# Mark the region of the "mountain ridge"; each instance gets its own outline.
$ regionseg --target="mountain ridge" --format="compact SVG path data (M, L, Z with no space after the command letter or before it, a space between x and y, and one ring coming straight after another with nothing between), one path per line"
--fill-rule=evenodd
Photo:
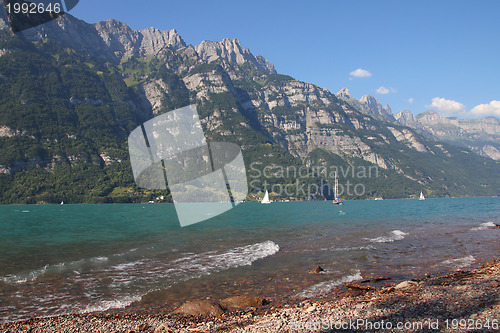
M14 36L4 40L0 46L6 53L0 57L0 74L10 82L0 81L3 91L8 92L0 103L0 138L4 148L0 149L0 182L4 189L1 195L3 202L59 202L63 196L65 202L112 202L150 199L158 194L140 190L133 184L125 139L132 129L155 116L195 102L208 140L234 142L242 147L247 167L257 161L262 166L295 166L379 167L381 176L371 179L348 178L341 181L362 181L367 190L362 195L345 198L406 197L424 190L428 196L452 196L466 193L491 195L496 194L498 179L491 177L500 167L496 162L471 155L469 150L430 140L413 129L384 119L390 109L382 107L376 99L363 99L376 110L362 110L323 88L277 73L271 64L242 47L237 39L202 43L198 46L186 45L176 31L163 32L150 28L146 43L119 21L108 20L92 32L92 36L77 36L92 28L84 22L65 17L49 23L55 27L38 27L26 33L36 37L33 42L23 41ZM249 179L261 184L265 181L276 184L307 182L323 184L321 175L313 172L303 179L258 176L250 172ZM105 49L101 55L90 52L94 43ZM324 192L313 196L297 196L302 199L322 199ZM251 187L251 193L258 193L261 188ZM482 170L481 174L474 174L473 170ZM62 40L52 39L63 35Z
M445 117L433 110L429 110L414 116L410 110L403 110L393 115L389 104L382 108L382 104L374 97L370 95L364 95L358 100L351 96L347 88L343 88L334 95L343 100L364 113L386 122L407 126L417 131L430 139L444 141L462 147L470 148L474 152L482 156L488 157L498 161L500 156L500 120L496 117L485 117L474 119L461 119L457 117Z
M500 119L493 117L485 117L474 119L463 119L456 117L444 117L435 111L431 110L421 113L415 116L409 111L405 110L400 112L395 115L397 122L403 125L419 130L422 134L434 139L451 143L460 146L467 147L479 155L489 157L495 160L500 160Z

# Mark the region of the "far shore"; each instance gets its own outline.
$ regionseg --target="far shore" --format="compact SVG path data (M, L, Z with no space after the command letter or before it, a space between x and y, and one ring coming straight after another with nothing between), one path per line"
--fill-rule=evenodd
M106 202L84 203L65 203L62 205L93 205L98 204L98 205L133 204L173 204L173 202L161 201L156 202ZM358 198L345 199L342 201L346 203L350 201L372 201L395 200L414 200L418 201L418 195L413 197L397 198L370 198L356 199ZM500 196L474 196L452 197L447 197L427 197L426 200L439 199L449 199L482 198L499 198ZM0 203L0 206L6 206L27 205L31 206L44 205L61 205L61 203L52 203L39 202L35 203L12 203L4 204ZM332 201L330 200L319 199L317 200L291 200L287 201L284 199L277 199L271 202L275 203L308 202L315 202ZM261 203L257 200L249 200L247 201L242 201L242 203Z

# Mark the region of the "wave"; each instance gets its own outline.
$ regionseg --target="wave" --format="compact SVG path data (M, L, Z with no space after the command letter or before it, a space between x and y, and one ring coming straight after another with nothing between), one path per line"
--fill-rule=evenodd
M486 222L481 224L477 227L469 229L471 230L469 231L473 231L486 230L492 227L494 227L497 225L493 222Z
M84 313L95 311L103 311L115 308L122 308L131 304L132 302L140 300L143 295L152 290L158 288L158 282L163 281L160 288L167 288L166 281L171 285L177 281L195 278L236 267L246 266L250 265L257 260L273 255L280 250L279 245L271 241L258 243L231 249L225 252L211 251L198 254L190 254L184 257L168 262L162 262L151 259L145 259L112 266L104 270L113 281L110 287L113 288L128 289L130 285L130 290L140 291L139 295L122 297L118 299L104 300L96 304L90 305L84 309ZM131 284L138 283L142 284L142 288L136 288Z
M464 257L455 259L450 259L442 262L442 264L449 266L450 266L456 269L466 267L470 265L477 260L471 255L469 255Z
M363 279L360 270L357 270L352 274L344 276L340 279L322 282L314 285L306 289L300 293L295 296L299 297L308 298L326 294L332 291L336 287L342 284Z
M174 260L173 263L178 264L183 264L185 269L189 270L194 269L199 269L207 264L213 269L227 269L233 267L250 265L255 261L273 255L279 251L279 246L275 243L271 241L266 241L266 242L249 245L232 249L224 253L218 254L214 251L207 252L202 254L195 254Z
M404 239L408 234L399 230L394 230L390 232L389 236L383 236L371 239L366 239L373 243L387 243L396 241Z
M77 261L66 262L50 265L45 265L44 267L27 272L26 273L12 274L6 276L0 277L0 281L10 284L20 284L34 281L48 273L62 273L66 271L75 273L76 274L81 274L78 270L86 264L92 264L97 265L108 261L110 259L104 256L92 257L94 258L75 260Z
M136 259L114 264L115 259L124 257L115 255L110 258L102 256L44 267L24 274L6 276L0 279L8 283L21 283L36 280L43 275L52 272L69 273L60 284L61 289L45 288L53 282L41 280L35 282L42 284L42 289L48 290L50 294L42 293L36 297L27 298L23 296L18 300L24 310L19 315L23 318L34 312L44 315L49 312L58 315L74 313L86 313L96 311L103 311L115 308L123 308L140 299L144 295L153 290L164 289L178 282L196 278L232 268L251 265L255 261L276 254L280 249L279 245L271 241L266 241L261 243L257 243L225 250L212 251L196 254L186 254L182 257L174 260L162 261L159 257ZM80 286L86 291L82 294L77 296L68 295L67 288L75 285ZM92 265L90 270L82 269L83 265ZM16 316L10 316L1 320L14 320ZM102 293L106 290L117 290L116 293ZM80 268L81 273L73 270ZM95 268L98 267L97 274ZM53 305L56 301L57 306Z
M125 296L114 300L102 301L97 304L89 305L81 312L84 313L88 313L100 311L106 311L112 309L117 309L124 308L128 306L134 302L141 300L141 296Z

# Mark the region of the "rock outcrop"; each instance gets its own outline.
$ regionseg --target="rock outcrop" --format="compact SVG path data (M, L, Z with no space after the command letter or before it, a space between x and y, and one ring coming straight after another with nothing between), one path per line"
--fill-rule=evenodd
M351 96L349 90L346 88L344 88L337 93L336 92L336 97L348 103L362 112L383 121L392 122L396 121L388 104L384 108L381 103L374 97L370 95L364 95L358 100Z
M232 40L227 38L220 42L210 41L202 41L195 49L200 58L209 63L218 59L222 59L235 64L241 65L247 61L255 65L262 70L269 73L276 73L274 66L261 56L254 56L248 48L242 48L239 39L234 39Z

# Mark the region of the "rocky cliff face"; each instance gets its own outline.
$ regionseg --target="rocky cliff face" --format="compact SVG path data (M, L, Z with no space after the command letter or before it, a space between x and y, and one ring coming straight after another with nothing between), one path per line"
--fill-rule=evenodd
M276 73L273 65L261 56L254 56L248 48L242 48L239 40L235 39L231 40L227 38L220 42L210 41L202 41L195 49L199 57L203 60L209 63L219 59L225 60L231 63L241 65L248 61L256 66L261 70L270 73Z
M408 110L404 110L395 114L394 116L398 123L399 123L405 126L409 126L411 127L417 123L417 121L412 112Z
M441 140L469 148L480 155L489 157L496 160L500 160L500 120L495 117L488 117L477 119L471 119L449 118L443 116L434 111L427 111L420 114L415 117L410 111L402 111L394 116L400 124L420 130L425 135L436 140Z
M141 57L156 54L166 47L170 47L174 49L179 49L187 46L175 29L168 31L161 31L154 28L150 28L139 31L133 31L125 24L116 20L111 19L105 21L96 23L94 27L99 36L114 53L119 59L127 59L133 57Z

